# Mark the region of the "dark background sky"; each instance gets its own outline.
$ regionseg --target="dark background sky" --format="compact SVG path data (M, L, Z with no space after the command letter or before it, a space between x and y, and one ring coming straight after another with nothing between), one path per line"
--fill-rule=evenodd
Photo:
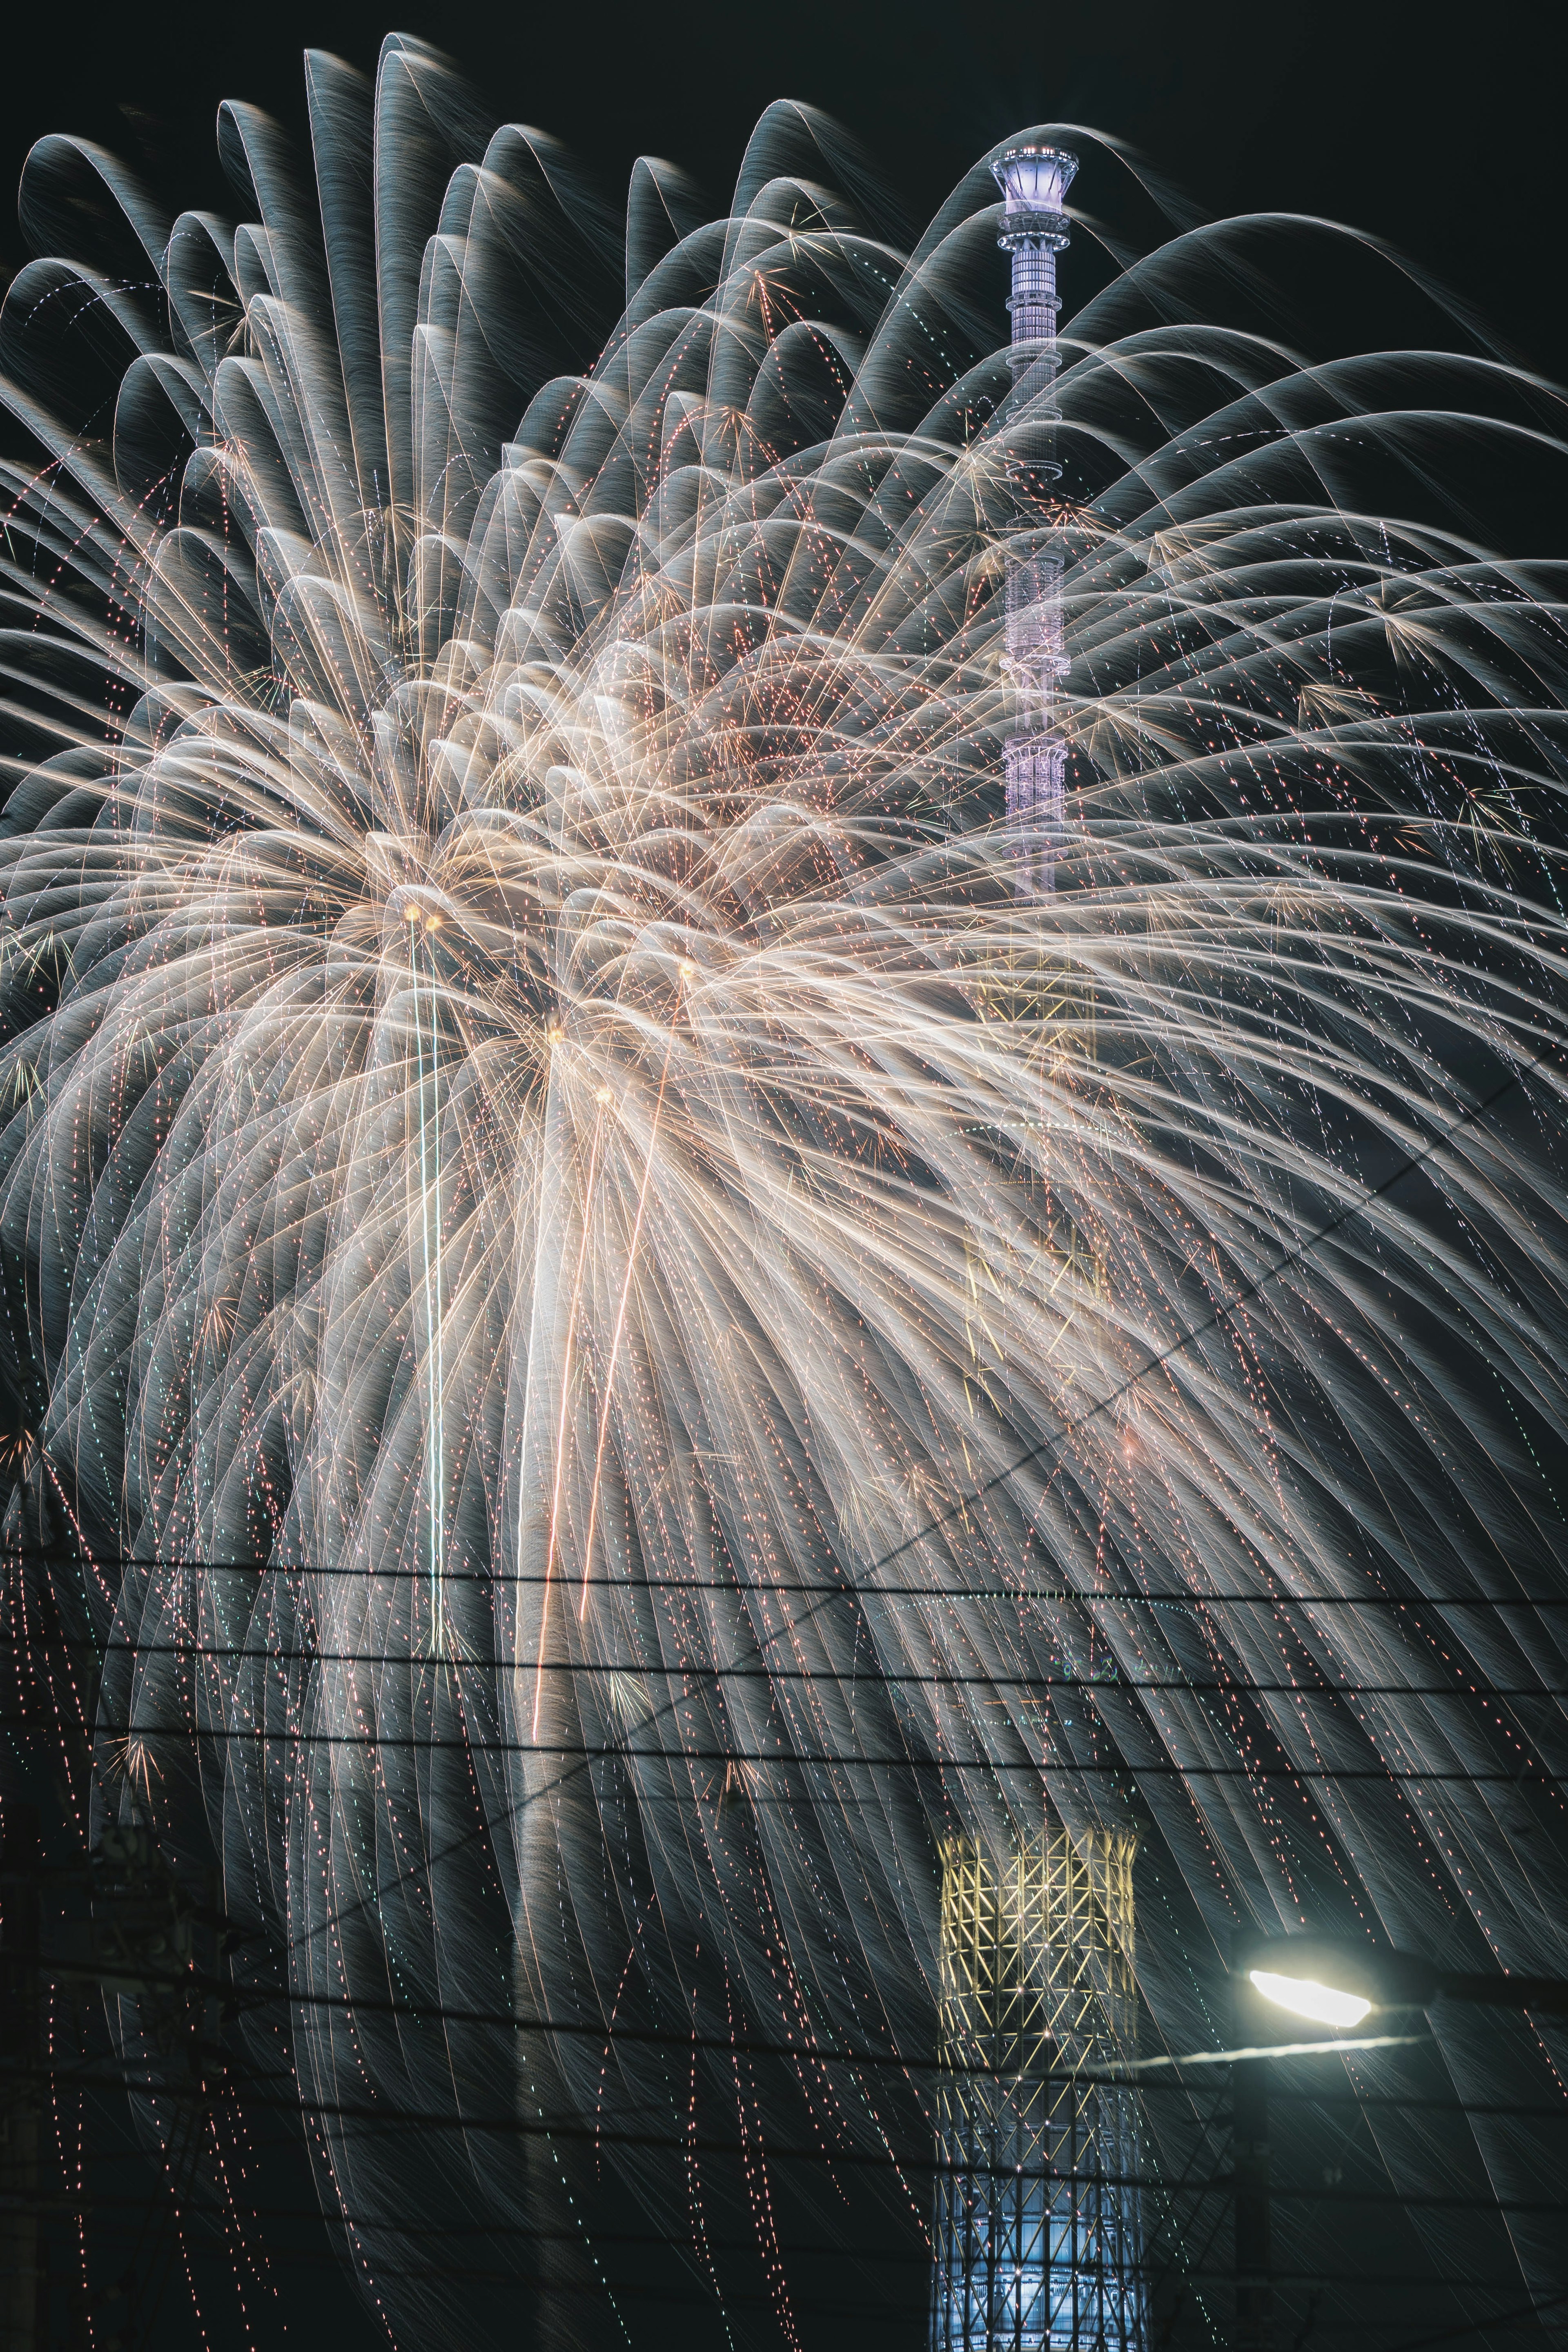
M857 130L922 220L977 152L1031 119L1089 121L1135 142L1212 212L1266 206L1331 214L1384 236L1445 276L1533 364L1568 377L1568 305L1563 302L1563 80L1556 49L1561 7L1526 0L1459 7L1397 0L1093 0L1072 9L1006 0L655 0L637 10L609 0L394 5L394 0L169 0L140 8L18 0L6 32L1 257L12 268L21 257L13 194L26 147L46 129L81 130L140 158L178 199L229 205L213 158L212 121L220 97L247 96L289 121L300 118L300 49L318 43L369 68L389 24L435 40L467 68L498 114L536 123L601 156L606 180L619 184L640 150L668 153L721 198L756 114L780 94L816 100ZM1345 342L1383 341L1371 316L1347 319Z

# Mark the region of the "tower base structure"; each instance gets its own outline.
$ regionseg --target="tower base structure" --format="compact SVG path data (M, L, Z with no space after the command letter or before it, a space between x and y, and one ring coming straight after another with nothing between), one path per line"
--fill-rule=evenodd
M1136 2033L1131 1866L1137 1841L1128 1832L1094 1832L1076 1841L1049 1826L998 1864L965 1837L948 1840L942 1853L938 2173L930 2352L1147 2352L1137 2093L1129 2085L1100 2079L1108 2066L1133 2053Z

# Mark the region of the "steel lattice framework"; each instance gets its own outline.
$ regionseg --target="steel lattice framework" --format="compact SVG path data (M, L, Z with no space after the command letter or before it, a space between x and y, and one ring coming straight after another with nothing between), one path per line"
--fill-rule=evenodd
M1137 2038L1132 1866L1137 1839L1124 1831L1094 1832L1077 1841L1049 1826L998 1864L963 1837L944 1843L941 1923L939 2149L931 2352L1064 2352L1065 2347L1141 2352L1147 2337L1142 2263L1137 2094L1101 2078L1107 2063L1131 2054Z

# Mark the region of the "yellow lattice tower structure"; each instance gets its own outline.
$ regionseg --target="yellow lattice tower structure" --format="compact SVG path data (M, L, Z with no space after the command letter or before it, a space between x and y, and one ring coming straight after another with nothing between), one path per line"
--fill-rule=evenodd
M1132 1873L1136 1837L1126 1831L1093 1831L1077 1839L1050 1826L998 1862L963 1836L943 1844L941 1926L939 2140L931 2352L1142 2352L1146 2342L1136 2093L1104 2074L1136 2049Z

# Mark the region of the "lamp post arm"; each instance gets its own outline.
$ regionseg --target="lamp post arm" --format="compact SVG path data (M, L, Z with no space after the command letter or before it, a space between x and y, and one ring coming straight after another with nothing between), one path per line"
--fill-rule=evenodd
M1466 1973L1441 1971L1437 1974L1436 1989L1438 1997L1523 2011L1537 2011L1548 2015L1568 2016L1568 1979L1500 1972Z

